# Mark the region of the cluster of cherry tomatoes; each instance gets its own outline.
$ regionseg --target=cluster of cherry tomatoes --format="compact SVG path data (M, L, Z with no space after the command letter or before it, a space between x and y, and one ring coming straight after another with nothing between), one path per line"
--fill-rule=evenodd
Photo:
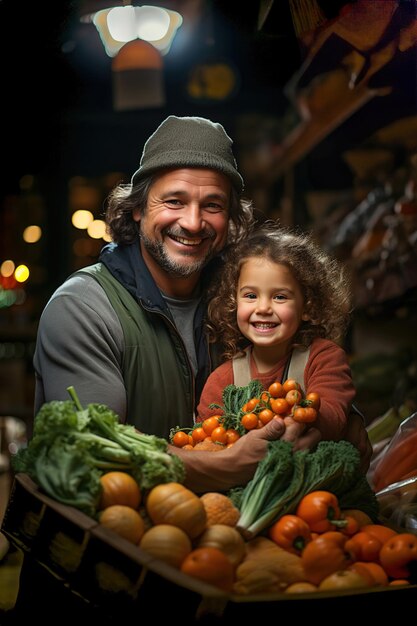
M224 414L217 414L196 423L192 429L175 429L171 432L170 439L172 444L178 447L189 449L204 441L227 446L233 445L239 438L247 432L256 428L262 428L276 416L293 420L300 423L311 423L316 420L320 404L319 393L311 392L304 397L299 383L294 379L288 379L282 383L277 381L271 384L267 391L263 391L259 397L253 397L241 407L238 415Z

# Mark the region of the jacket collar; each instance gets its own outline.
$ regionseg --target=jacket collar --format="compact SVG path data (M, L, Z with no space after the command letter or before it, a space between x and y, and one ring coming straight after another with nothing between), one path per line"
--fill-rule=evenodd
M155 282L145 263L140 250L139 242L137 239L133 244L125 245L111 243L106 245L101 251L99 260L103 263L110 272L129 292L133 297L145 307L158 309L167 315L167 307Z

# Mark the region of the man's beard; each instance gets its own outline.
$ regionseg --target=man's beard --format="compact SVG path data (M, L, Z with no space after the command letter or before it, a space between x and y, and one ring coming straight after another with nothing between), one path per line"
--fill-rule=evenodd
M148 253L158 264L162 269L174 278L187 278L193 275L193 274L201 272L215 254L212 246L211 245L204 258L200 258L189 264L181 264L169 257L164 246L163 242L159 241L151 240L144 235L143 232L140 232L140 237L144 247ZM187 252L182 255L187 257Z

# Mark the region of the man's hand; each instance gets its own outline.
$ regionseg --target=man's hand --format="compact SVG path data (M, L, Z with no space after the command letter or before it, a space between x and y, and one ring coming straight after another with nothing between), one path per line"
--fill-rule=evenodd
M262 428L249 431L230 447L220 452L183 450L170 445L170 451L180 456L186 466L186 477L185 486L198 493L209 491L226 491L233 487L246 484L253 476L259 462L264 456L267 450L268 442L280 438L285 430L285 424L281 418L276 418Z
M280 439L293 443L293 450L314 449L322 438L319 430L313 426L307 426L306 424L297 422L291 417L286 417L284 421L286 428L284 433Z

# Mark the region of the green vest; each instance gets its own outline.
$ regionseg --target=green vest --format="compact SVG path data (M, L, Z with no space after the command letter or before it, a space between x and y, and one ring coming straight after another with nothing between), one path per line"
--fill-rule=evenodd
M193 423L193 380L184 345L173 323L162 314L145 310L113 276L103 264L99 263L85 268L76 273L88 273L102 286L121 324L124 337L124 348L121 367L127 398L127 411L126 422L133 425L142 432L168 438L170 429L175 426L190 427Z

